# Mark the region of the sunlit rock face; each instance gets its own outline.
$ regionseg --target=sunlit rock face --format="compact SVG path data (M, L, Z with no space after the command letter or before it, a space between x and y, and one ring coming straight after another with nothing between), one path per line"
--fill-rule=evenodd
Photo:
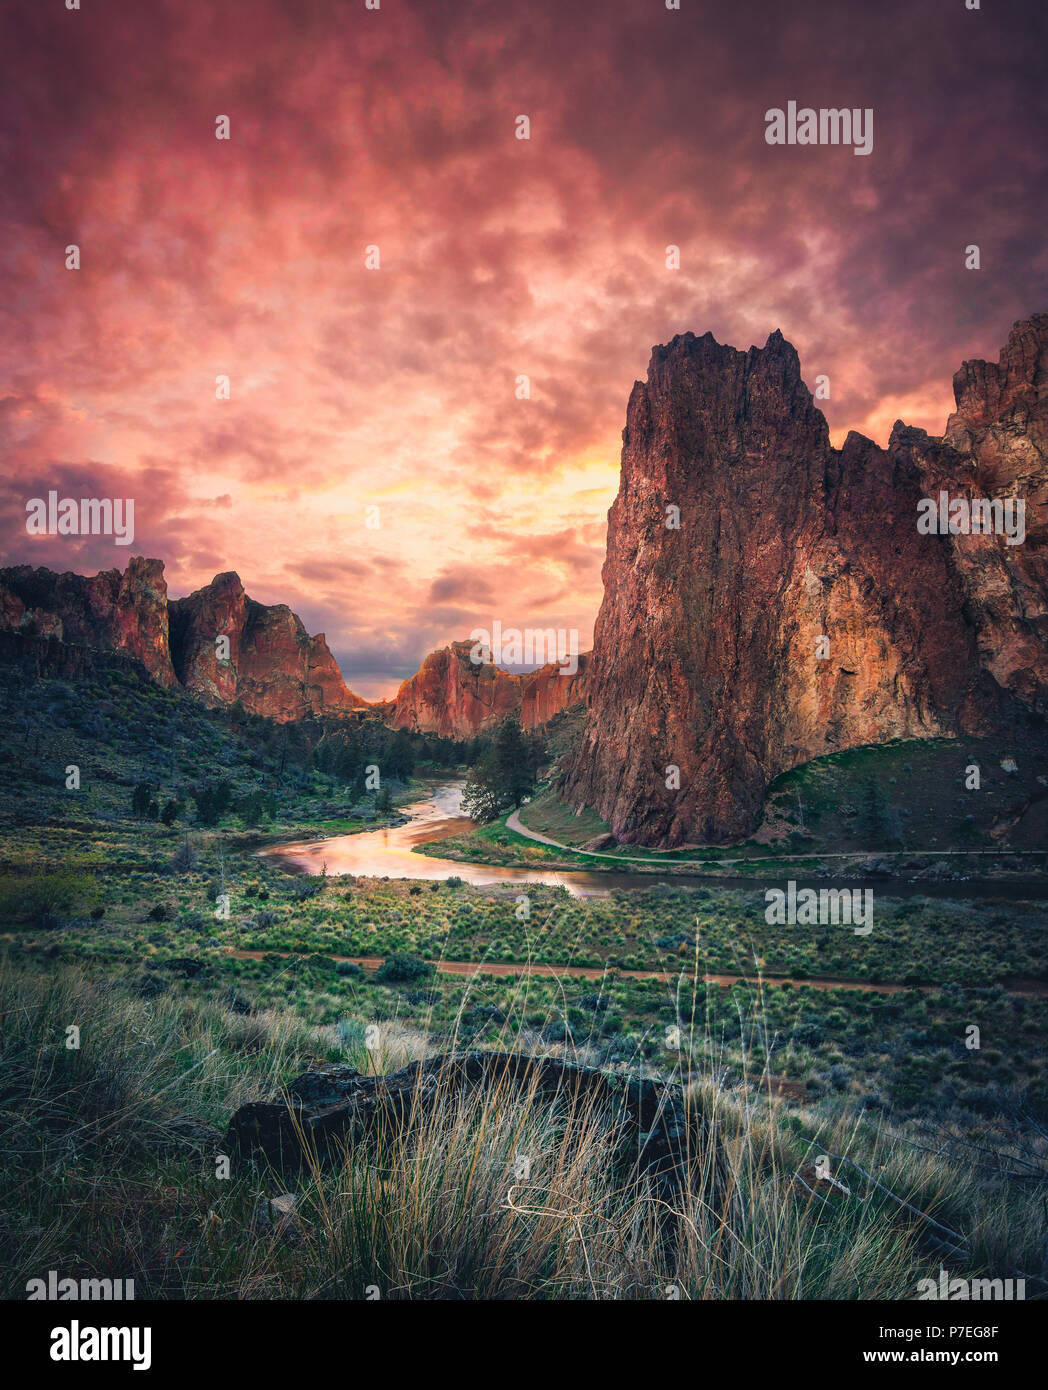
M1014 717L1020 705L1044 712L1048 669L1045 548L1048 315L1039 315L1015 326L998 365L967 362L954 379L957 407L941 439L897 422L886 450L853 432L839 451L830 446L826 422L801 378L797 351L775 331L764 346L743 352L688 333L653 351L646 382L636 382L628 405L619 493L610 512L604 590L588 677L589 715L584 739L568 771L566 794L575 805L596 808L621 840L667 846L732 839L755 827L768 783L782 771L827 752L890 739L987 732ZM921 534L917 525L921 500L946 492L951 499L1024 498L1026 538L1016 545L1004 534Z
M160 560L132 557L125 571L108 570L91 577L23 565L0 571L0 629L29 636L52 637L68 645L123 653L140 662L157 682L167 688L178 684L170 656L167 589L163 565Z
M285 605L266 606L249 599L237 574L231 572L218 575L209 586L171 604L171 643L176 673L184 687L209 704L228 704L238 699L247 710L282 722L363 707L367 703L348 689L322 634L310 637L299 618ZM217 642L216 638L227 638L228 649Z
M219 574L211 584L183 599L168 602L163 562L134 556L125 571L105 571L90 577L22 566L0 571L0 630L35 639L51 638L69 648L121 653L139 661L153 679L165 687L180 686L214 707L240 701L248 711L283 721L363 707L367 703L347 689L322 634L310 637L296 615L284 605L267 607L248 598L236 573Z
M387 718L394 727L412 729L464 740L496 725L509 716L517 717L526 729L533 729L584 698L588 656L581 654L576 673L561 675L559 665L551 664L526 674L511 674L489 662L474 662L469 655L474 645L469 642L457 642L427 655L416 675L403 682Z
M524 729L535 729L549 722L555 715L584 701L586 695L589 664L589 653L580 653L577 659L577 670L571 672L557 663L551 663L521 678L522 690L520 719Z

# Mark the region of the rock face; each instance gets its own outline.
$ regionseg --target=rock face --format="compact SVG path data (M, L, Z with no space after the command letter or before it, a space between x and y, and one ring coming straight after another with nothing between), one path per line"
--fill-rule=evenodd
M416 675L403 682L397 694L390 718L393 727L436 733L443 737L466 739L485 726L497 723L520 710L519 680L491 664L478 664L470 661L471 642L458 642L427 655Z
M248 598L237 573L229 572L218 575L209 586L171 604L171 655L178 678L185 687L208 704L227 704L239 699L247 710L283 722L317 714L362 707L367 703L347 689L322 633L310 638L298 617L286 605L264 606ZM229 659L220 658L215 638L223 635L229 639Z
M839 451L830 446L826 422L801 379L797 353L779 332L746 353L688 333L653 351L646 382L636 382L628 405L619 493L610 511L604 588L588 679L589 709L586 733L566 776L566 795L575 805L595 807L621 841L669 846L732 839L754 828L768 783L782 771L824 753L889 739L987 733L1025 708L1043 713L1048 705L1048 627L1045 542L1048 469L1048 314L1016 324L998 365L967 362L954 379L957 408L942 439L897 422L886 450L853 432ZM918 534L918 502L944 490L953 498L1022 497L1026 503L1026 540L1011 546L1001 534Z
M88 577L24 565L0 570L0 629L29 636L50 637L66 644L123 653L139 661L159 684L168 687L178 684L170 655L167 589L162 562L134 556L125 571L110 570Z
M364 1076L345 1064L325 1064L290 1083L287 1103L252 1102L240 1107L231 1118L224 1149L238 1164L257 1163L287 1174L298 1172L311 1161L340 1161L344 1153L380 1133L388 1139L408 1139L444 1097L488 1088L500 1094L518 1086L524 1094L563 1103L566 1123L586 1126L591 1115L604 1114L612 1127L618 1159L628 1176L652 1178L668 1197L688 1184L714 1202L724 1197L726 1172L716 1127L698 1108L686 1106L680 1086L654 1080L614 1076L558 1058L499 1052L472 1051L439 1055L382 1076Z
M562 676L556 663L524 675L511 674L489 663L475 663L470 660L471 642L456 642L427 656L417 674L402 684L387 716L393 727L436 733L445 737L465 740L513 715L529 730L543 724L555 714L584 698L587 655L580 656L578 673Z
M549 664L521 678L522 686L520 720L525 729L534 729L546 723L561 711L584 701L586 695L589 653L581 653L578 657L578 670L572 674L562 674L562 668L556 663Z
M460 642L430 654L414 677L403 683L395 700L370 704L348 689L323 634L309 635L297 615L286 605L265 606L249 598L237 573L228 571L185 598L168 601L162 561L133 557L124 573L114 570L87 577L23 565L0 571L0 632L4 660L20 662L27 674L87 672L92 664L87 652L115 653L136 659L160 685L181 686L211 707L241 702L247 711L284 722L368 707L393 726L464 740L514 714L531 730L584 698L588 657L580 655L578 672L568 677L554 664L521 676L469 661L471 642ZM228 638L228 657L215 644L218 637Z
M182 686L209 705L224 705L240 700L248 711L282 721L364 707L367 703L347 689L322 633L310 638L297 616L285 605L267 607L248 598L236 573L221 574L209 585L186 598L168 603L162 561L133 557L124 573L109 570L90 578L24 566L0 570L0 632L33 639L33 660L42 671L62 668L54 648L95 650L126 655L140 662L159 685ZM229 639L229 660L220 657L215 639L223 635Z

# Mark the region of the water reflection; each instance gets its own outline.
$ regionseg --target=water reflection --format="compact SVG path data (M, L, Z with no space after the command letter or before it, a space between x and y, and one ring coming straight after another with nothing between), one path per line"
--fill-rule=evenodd
M650 872L588 872L475 864L412 853L415 846L465 832L473 823L462 814L463 781L450 780L436 783L425 798L401 809L411 820L403 825L315 841L289 842L263 851L293 868L312 873L344 874L417 880L445 880L453 875L472 885L527 883L562 886L575 897L607 897L613 889L650 889L659 884L693 887L743 888L762 894L766 888L785 885L780 880ZM967 880L955 883L898 879L836 879L819 876L806 880L821 886L873 888L877 894L892 898L929 897L954 899L993 898L1012 900L1042 898L1048 894L1048 880L1020 882ZM806 881L798 865L797 882Z

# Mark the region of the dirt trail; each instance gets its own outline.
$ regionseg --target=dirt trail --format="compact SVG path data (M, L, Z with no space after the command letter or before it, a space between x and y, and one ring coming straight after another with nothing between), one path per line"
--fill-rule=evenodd
M433 963L438 973L467 976L480 973L501 977L522 975L598 979L608 974L608 968L554 965L542 963L470 962L440 960ZM874 993L901 993L915 988L923 992L933 992L942 987L934 984L873 983L829 977L797 978L762 976L765 987L810 987L822 990L841 988ZM1030 997L1048 997L1048 982L1022 979L1002 980L1002 986L1008 993ZM654 979L666 982L677 979L685 968L675 971L617 970L618 976L635 979ZM369 970L377 970L385 958L377 956L352 957L318 952L333 961L352 963ZM738 974L703 974L702 982L727 987L739 982L756 983L755 977ZM297 953L231 949L226 953L237 959L262 960L271 955L286 959Z
M520 819L519 810L515 810L506 820L506 828L531 840L567 853L619 863L634 863L658 867L675 867L696 868L696 860L674 860L670 858L630 856L622 854L588 850L558 842L526 826ZM1048 854L1048 850L1001 849L983 850L982 850L870 851L868 857L877 859L888 858L903 859L920 855L953 856L960 857L1014 855L1041 856ZM784 851L773 857L792 861L834 859L855 859L863 857L861 851L794 853ZM752 858L714 859L712 848L705 857L702 863L718 867L747 866L760 866L762 861Z

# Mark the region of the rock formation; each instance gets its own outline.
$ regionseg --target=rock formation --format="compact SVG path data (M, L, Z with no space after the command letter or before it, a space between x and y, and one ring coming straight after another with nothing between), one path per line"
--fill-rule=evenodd
M587 654L580 655L578 673L562 676L559 665L551 664L526 674L511 674L490 663L475 663L470 660L471 642L456 642L427 656L416 675L403 682L387 716L393 727L436 733L446 738L467 739L512 715L519 718L524 728L532 729L548 721L554 714L584 699Z
M797 352L778 332L745 353L688 333L653 351L646 382L633 386L624 430L620 491L610 511L604 588L588 679L589 712L585 736L567 773L564 792L575 805L595 807L621 841L668 845L736 838L755 826L768 782L790 767L832 751L883 740L987 732L1025 709L1043 713L1048 703L1048 573L1044 548L1048 474L1048 313L1015 325L999 364L967 362L954 378L957 407L940 439L897 422L886 450L853 432L839 451L830 446L826 423L803 382ZM1026 506L1026 539L1012 546L1002 534L919 534L917 503L942 491L952 498L1023 498Z
M249 599L236 572L221 573L208 586L171 604L171 647L175 672L185 688L209 704L225 704L239 699L248 711L284 722L312 715L365 707L367 703L347 689L322 633L310 638L299 618L285 605L265 606ZM229 641L229 659L220 658L215 639L224 635Z
M500 1095L518 1086L523 1094L561 1103L565 1125L583 1127L602 1115L611 1126L618 1158L625 1175L651 1179L667 1198L689 1184L712 1202L726 1197L726 1170L716 1125L697 1107L686 1104L679 1084L616 1076L562 1059L501 1052L472 1051L438 1055L385 1075L365 1076L346 1064L324 1064L297 1078L289 1086L286 1102L251 1102L240 1107L231 1118L224 1149L238 1165L255 1163L290 1175L316 1162L340 1161L345 1153L380 1133L387 1141L409 1139L412 1130L422 1127L442 1098L489 1089Z
M520 707L520 680L490 663L473 663L470 659L471 642L457 642L429 654L416 674L401 684L389 719L393 727L436 733L443 737L467 739L483 728L518 712Z
M54 646L110 652L133 657L161 686L181 686L212 706L240 701L247 710L282 722L316 714L337 713L367 705L347 688L322 633L310 638L298 617L285 605L264 606L248 598L236 573L221 574L209 585L186 598L168 602L162 561L133 557L124 573L115 570L88 577L23 566L0 570L0 632L33 639L34 659L39 669L60 669ZM216 637L228 637L229 659L219 654ZM40 650L42 640L48 639L48 652ZM18 659L18 652L10 648L10 659Z
M0 571L0 647L6 661L20 663L26 673L88 672L91 651L127 656L141 663L151 677L166 687L180 686L211 707L239 702L250 712L282 722L367 708L394 726L465 740L514 714L531 730L584 698L587 655L580 656L578 672L568 677L554 664L524 675L510 674L493 665L470 662L471 642L457 642L426 657L418 673L403 683L395 700L369 704L348 689L322 633L311 637L296 614L286 605L265 606L249 598L237 573L227 571L185 598L168 601L162 561L133 557L124 573L109 570L90 578L24 565ZM229 655L215 639L225 637Z
M88 577L24 565L0 570L0 630L26 635L52 638L66 644L123 653L139 661L158 684L168 687L178 684L170 655L167 590L162 561L133 556L125 572L110 570Z
M580 653L578 657L578 670L567 675L557 663L551 663L520 678L522 683L520 720L524 728L533 729L545 724L558 713L585 700L589 659L589 653Z

